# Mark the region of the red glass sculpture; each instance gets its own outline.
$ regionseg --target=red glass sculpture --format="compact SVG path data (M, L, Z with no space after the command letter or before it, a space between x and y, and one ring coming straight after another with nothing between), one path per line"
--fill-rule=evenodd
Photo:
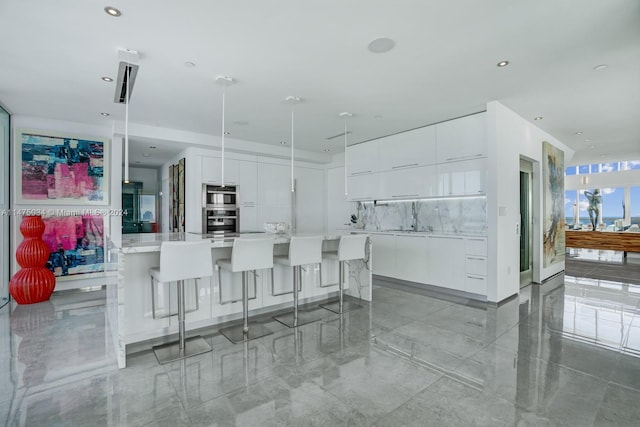
M16 259L22 269L15 273L10 281L9 291L18 304L29 304L38 303L49 299L55 287L55 277L51 271L44 267L49 258L49 249L42 239L45 227L44 222L40 216L25 216L19 228L24 239L16 250Z

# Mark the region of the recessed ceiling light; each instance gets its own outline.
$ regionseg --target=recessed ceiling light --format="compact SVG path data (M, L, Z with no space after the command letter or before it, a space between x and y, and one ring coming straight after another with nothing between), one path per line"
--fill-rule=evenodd
M609 66L606 64L601 64L594 67L593 66L593 70L598 71L606 69Z
M121 11L116 8L111 6L108 6L104 8L104 11L109 15L113 17L120 17L121 15Z
M193 68L197 65L195 63L190 61L186 61L185 63L184 61L184 66L188 68Z
M498 68L499 67L507 67L505 66L509 65L509 61L504 60L502 61L501 61L496 64Z
M583 133L583 131L579 131L575 132L575 135L582 135Z
M157 147L152 145L148 147L151 149L156 149Z
M229 131L225 131L224 134L225 135L230 135L230 132Z
M384 53L390 51L395 46L395 42L389 38L378 38L369 43L368 50L374 53Z
M280 141L281 146L282 145L286 145L288 143L285 141Z
M326 148L325 150L324 148L324 152L330 152L330 149Z
M105 112L101 112L101 114L100 112L101 116L106 117L110 116L110 114Z
M586 144L587 143L591 142L591 140L589 139L585 139Z
M533 118L535 119L533 120L538 121L543 119L543 118L542 116L538 116Z
M591 145L590 148L593 149L597 146L594 145Z
M600 155L601 158L604 158L605 156L605 154Z
M143 153L143 157L150 157L150 154L148 153Z
M113 79L109 77L105 76L101 77L102 80L106 82L113 82Z

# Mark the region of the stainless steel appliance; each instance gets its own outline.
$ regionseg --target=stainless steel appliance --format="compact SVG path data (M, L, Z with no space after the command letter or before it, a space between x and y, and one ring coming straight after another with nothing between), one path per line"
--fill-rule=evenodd
M220 186L203 184L203 191L202 195L203 211L202 230L203 234L217 234L233 232L239 232L239 209L236 203L238 199L238 187L234 186Z

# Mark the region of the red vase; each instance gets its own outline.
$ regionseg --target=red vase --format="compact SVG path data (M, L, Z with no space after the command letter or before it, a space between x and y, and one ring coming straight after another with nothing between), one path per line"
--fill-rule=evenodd
M19 228L24 239L16 250L16 259L22 269L15 273L10 282L9 290L12 296L18 304L29 304L38 303L49 299L55 287L55 277L51 271L44 267L49 257L49 250L46 244L42 239L45 227L44 222L40 216L25 216Z

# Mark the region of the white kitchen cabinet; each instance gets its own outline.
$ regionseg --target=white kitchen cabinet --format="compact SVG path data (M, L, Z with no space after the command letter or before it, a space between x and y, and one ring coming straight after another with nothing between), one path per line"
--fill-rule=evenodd
M470 293L487 296L487 286L488 264L487 254L488 250L486 237L466 237L466 268L465 291Z
M312 232L324 230L325 226L325 190L324 171L320 169L296 167L295 172L296 185L295 200L295 226L298 231L303 232Z
M379 183L379 173L374 173L372 174L366 174L351 176L347 177L348 187L348 195L347 197L349 201L365 201L378 199L380 194Z
M487 241L487 237L466 237L466 255L473 255L486 257L488 252Z
M427 236L428 259L427 265L429 284L451 289L464 291L466 287L465 256L465 241L464 237L456 236Z
M378 155L379 139L354 145L348 146L346 151L347 155L347 172L349 176L354 176L374 173L378 171Z
M240 232L258 231L258 211L257 200L258 196L257 171L257 163L250 161L239 161L239 173L238 204L240 211Z
M486 276L475 275L471 274L466 274L465 283L465 291L469 293L481 295L487 295L487 280Z
M429 126L404 132L379 139L379 171L388 171L427 165L435 164L437 159L436 156L436 126Z
M465 160L461 161L438 164L436 168L438 195L443 196L478 195L485 194L486 190L486 159L480 157L479 159Z
M396 235L396 277L403 280L420 283L426 283L427 279L427 258L428 252L427 241L427 237L423 235L408 235Z
M284 165L265 163L258 163L257 167L258 173L258 218L257 225L260 230L265 222L282 222L291 223L292 200L290 174L290 166Z
M470 159L482 157L486 157L487 153L486 120L486 113L480 113L437 124L436 129L437 153L437 162L440 163Z
M396 277L396 236L384 234L371 234L372 244L372 256L373 274L389 277Z
M436 165L426 166L388 171L379 173L379 186L378 199L407 199L436 196L437 194Z
M221 184L221 157L202 156L201 160L202 182L210 184ZM225 158L225 185L238 185L239 181L239 160Z

